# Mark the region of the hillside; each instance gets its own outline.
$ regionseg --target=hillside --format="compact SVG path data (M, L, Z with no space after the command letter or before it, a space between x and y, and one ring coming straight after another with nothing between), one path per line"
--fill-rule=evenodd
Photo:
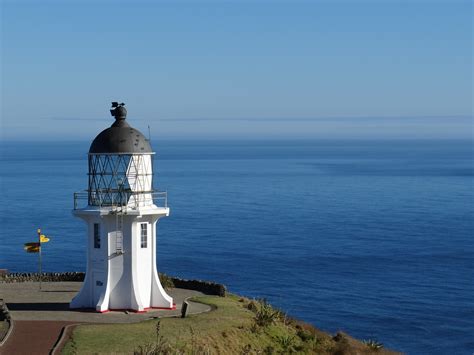
M148 320L140 323L128 324L82 325L76 327L63 350L63 354L120 353L153 354L289 354L293 353L308 354L395 354L394 352L386 350L374 341L361 342L342 333L332 336L300 321L291 318L262 301L251 300L234 295L228 295L227 297L209 296L196 297L192 300L209 305L214 309L210 312L191 316L184 318L165 318Z

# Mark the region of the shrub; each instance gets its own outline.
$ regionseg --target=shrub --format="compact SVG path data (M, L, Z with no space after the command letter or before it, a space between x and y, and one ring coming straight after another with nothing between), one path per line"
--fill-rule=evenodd
M258 300L257 308L254 319L256 325L260 327L266 327L274 323L278 319L281 312L277 310L273 309L273 307L264 299Z
M251 311L253 312L257 312L258 309L257 304L255 301L251 301L247 304L246 308Z
M282 348L285 352L286 353L293 353L295 350L296 343L295 338L295 336L288 335L284 335L282 336L278 336L277 339L278 342Z
M169 289L174 288L175 286L173 282L172 278L162 273L159 273L159 278L161 283L164 288Z
M315 338L314 334L306 330L302 329L298 329L297 332L297 336L304 342L310 341L314 339Z
M383 348L383 344L377 341L377 340L370 339L368 340L363 340L363 343L372 350L374 350L376 351L382 348Z

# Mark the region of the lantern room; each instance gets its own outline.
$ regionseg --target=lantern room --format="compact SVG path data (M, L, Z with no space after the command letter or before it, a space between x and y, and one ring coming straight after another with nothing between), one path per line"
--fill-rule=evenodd
M116 121L111 126L100 133L94 140L91 145L88 156L89 169L88 188L88 205L93 206L120 206L137 207L149 205L153 203L151 195L153 191L153 179L152 157L153 153L149 142L142 133L130 126L126 121L127 111L123 103L113 102L111 112Z

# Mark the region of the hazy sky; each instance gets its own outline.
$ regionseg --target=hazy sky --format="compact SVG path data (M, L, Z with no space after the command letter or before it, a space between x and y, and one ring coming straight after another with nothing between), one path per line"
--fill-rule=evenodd
M108 112L111 100L125 101L131 124L144 131L150 123L153 136L167 138L365 138L472 137L472 1L218 1L42 1L2 0L2 90L1 127L3 139L91 139L114 120Z

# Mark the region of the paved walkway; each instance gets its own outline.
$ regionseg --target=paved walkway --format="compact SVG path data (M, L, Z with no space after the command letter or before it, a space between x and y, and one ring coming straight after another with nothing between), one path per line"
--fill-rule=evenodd
M53 321L15 321L13 330L5 344L0 349L0 354L9 355L44 355L49 354L57 341L63 327L69 324L73 324L73 322Z
M146 313L120 312L109 312L102 314L94 312L87 312L69 309L69 303L79 290L82 284L81 282L57 282L43 283L41 292L39 289L39 283L35 282L24 282L20 283L0 283L0 298L3 298L9 309L13 320L49 320L75 322L83 322L88 323L92 322L105 323L130 323L137 322L154 317L173 316L179 316L181 313L182 302L187 298L204 294L197 291L182 289L173 289L168 292L172 296L176 305L176 310L150 310ZM209 306L198 303L190 303L189 313L201 313L211 310Z
M17 354L48 354L56 342L63 327L69 324L86 323L130 323L139 322L150 318L180 316L182 304L185 299L203 294L197 291L182 289L171 289L168 294L173 297L177 310L151 310L145 313L111 312L101 314L94 312L85 312L73 310L69 310L69 303L73 297L79 290L82 284L81 282L57 282L43 283L41 291L38 282L24 282L20 283L0 283L0 298L3 298L9 309L14 323L14 328L4 345L0 347L0 354L4 355ZM188 313L195 314L210 311L211 307L198 303L190 302Z

